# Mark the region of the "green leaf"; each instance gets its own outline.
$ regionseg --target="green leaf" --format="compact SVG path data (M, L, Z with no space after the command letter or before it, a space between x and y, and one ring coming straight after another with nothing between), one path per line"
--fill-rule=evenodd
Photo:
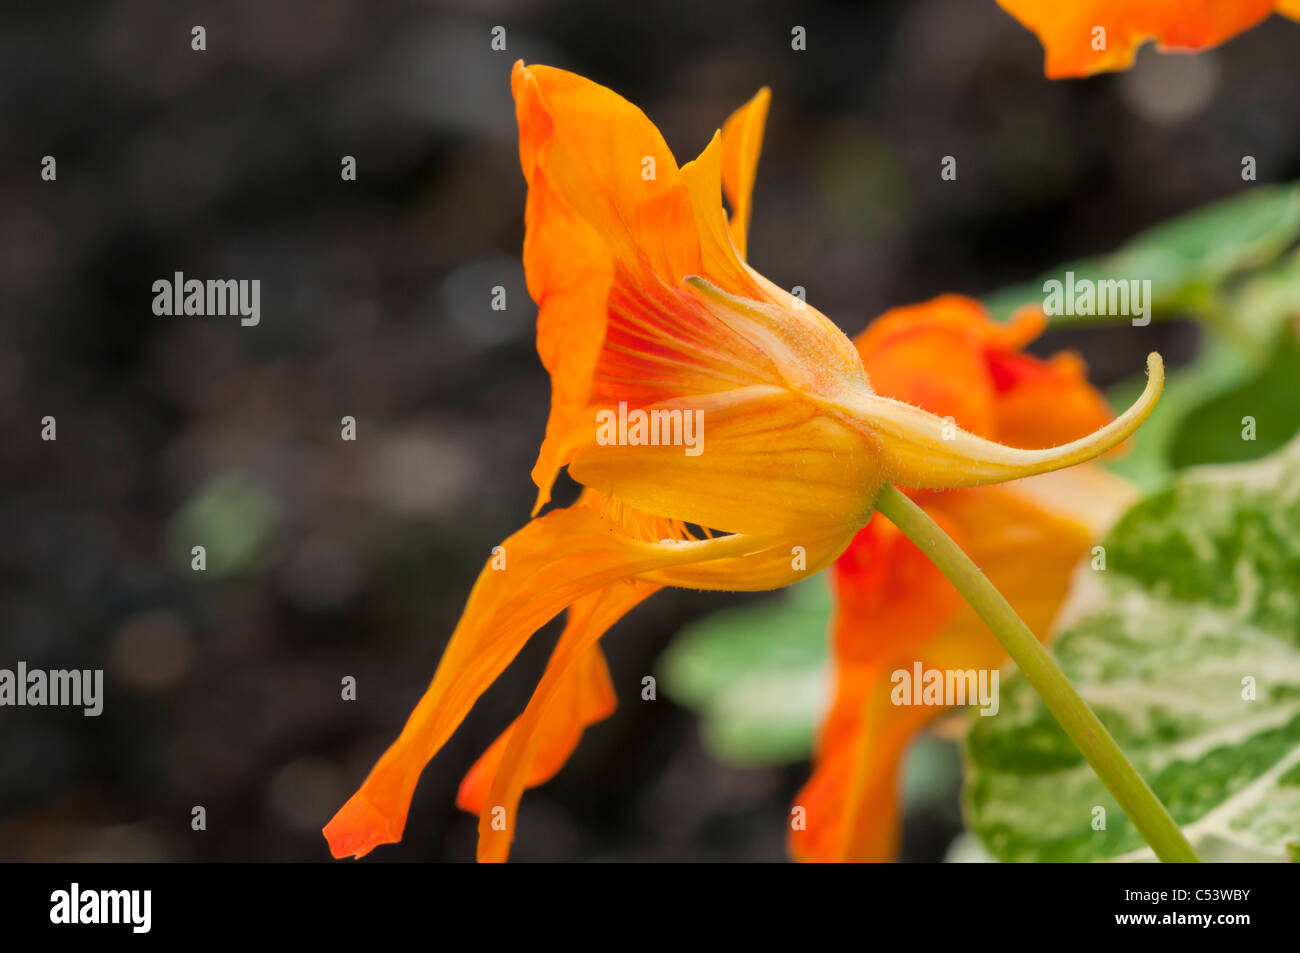
M1068 623L1052 649L1060 665L1205 859L1286 859L1289 844L1300 838L1300 439L1273 456L1255 463L1188 470L1168 489L1147 498L1127 513L1105 541L1106 572L1084 573ZM1014 861L1077 861L1150 858L1142 839L1022 677L1004 680L998 716L975 719L967 744L966 809L970 826L997 858ZM1093 830L1096 807L1105 809L1105 830Z
M1300 343L1294 330L1289 327L1278 338L1268 363L1252 376L1191 410L1180 421L1170 443L1170 464L1177 469L1199 464L1241 462L1260 458L1277 450L1300 429Z
M777 599L722 611L685 627L661 660L661 686L674 701L702 712L705 745L721 760L739 764L786 763L805 759L811 754L814 736L828 702L828 622L830 615L830 594L825 577L820 574L783 592Z
M995 316L1005 318L1023 304L1044 302L1043 284L1052 278L1064 282L1066 272L1072 272L1077 280L1134 279L1151 281L1153 313L1165 315L1187 308L1200 309L1211 299L1213 290L1234 272L1267 265L1300 237L1300 185L1261 186L1170 220L1139 234L1109 255L1085 259L1056 267L1035 280L1001 290L987 297L985 303ZM1059 316L1052 320L1062 323L1084 323L1101 319Z
M1153 280L1158 273L1171 283L1168 292L1197 283L1217 283L1236 270L1258 267L1274 259L1300 236L1300 185L1254 187L1242 194L1213 204L1150 229L1130 241L1121 251L1127 262L1142 278L1149 269Z

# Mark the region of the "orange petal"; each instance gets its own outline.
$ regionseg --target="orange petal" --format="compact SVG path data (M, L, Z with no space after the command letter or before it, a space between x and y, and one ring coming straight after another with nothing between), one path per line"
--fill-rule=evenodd
M770 99L770 90L764 87L747 103L729 117L722 128L722 184L732 211L729 229L733 243L742 258L746 256L748 227L751 215L752 195Z
M795 798L794 807L803 811L802 826L792 827L787 844L791 857L802 862L886 862L896 858L901 824L899 766L910 739L939 712L921 707L895 708L889 702L891 673L873 668L842 666L837 674L836 702L831 717L844 725L839 733L824 743L818 753L815 771Z
M636 258L636 242L644 237L661 257L681 256L681 268L698 268L698 250L673 244L681 233L657 239L651 223L637 219L637 207L661 205L664 185L680 197L684 214L690 214L690 203L678 181L676 164L655 127L635 107L603 88L571 73L539 67L531 70L516 62L511 78L520 136L520 160L528 186L524 263L530 294L538 305L538 351L552 379L552 403L545 439L532 475L539 489L534 516L548 500L557 472L567 461L572 441L588 404L595 367L605 334L605 305L614 274L613 241L623 254ZM649 158L666 178L641 179L642 160ZM613 235L601 231L613 222L619 223ZM624 214L633 225L631 231L622 224ZM687 240L694 240L693 228L688 228Z
M1032 448L1050 447L1079 438L1104 426L1113 416L1105 399L1087 380L1084 363L1073 353L1061 353L1046 361L1018 353L993 351L987 355L988 365L996 388L995 411L997 440L1014 446Z
M324 829L334 856L362 856L380 844L399 841L415 785L426 763L437 753L474 704L536 630L581 597L626 578L690 562L729 557L753 546L747 538L731 537L698 542L660 543L634 538L592 506L580 504L537 518L502 544L506 569L495 570L490 562L481 573L429 687L394 744L382 756L359 790Z
M571 611L571 618L525 711L494 746L501 751L496 764L485 768L483 776L476 779L473 770L461 790L461 806L466 807L478 800L477 810L480 815L478 859L485 862L505 862L514 835L518 804L524 789L553 777L572 751L586 725L606 717L615 705L612 687L597 641L614 623L659 587L645 582L618 583L586 598ZM472 784L482 788L481 792L465 790Z
M566 439L578 425L589 399L592 377L603 339L605 302L613 276L612 258L600 235L567 205L549 184L545 167L551 135L551 120L541 101L539 89L517 63L512 77L520 132L520 161L529 187L525 213L526 229L523 258L529 292L539 307L537 348L552 381L551 409L544 442L532 475L540 490L534 514L548 501L558 471L567 461Z
M537 349L552 382L551 407L544 441L531 476L539 489L534 516L549 499L559 469L568 461L570 435L582 425L591 393L591 384L604 336L604 309L613 274L609 254L594 231L570 212L547 185L544 174L539 171L532 175L526 210L527 227L523 258L530 292L538 304Z
M959 294L944 294L923 302L896 307L885 312L873 321L854 341L865 362L883 360L881 353L909 335L942 332L972 348L1008 350L1021 348L1041 334L1048 322L1041 309L1031 306L1020 308L1007 323L993 321L985 307L978 300Z
M616 707L616 698L604 658L597 642L611 624L659 587L640 583L619 583L582 598L569 609L569 620L547 667L559 670L572 658L570 670L556 679L542 679L546 692L539 686L532 704L542 709L535 722L521 714L473 766L459 788L457 803L464 810L486 816L493 838L508 831L501 859L513 838L513 824L499 830L492 824L508 815L497 816L489 794L504 765L507 772L518 772L524 787L536 787L553 777L573 753L586 727L608 717ZM529 730L530 722L536 737L522 748L516 747L516 761L505 761L513 736ZM512 791L519 779L512 778L504 787ZM576 644L588 647L575 654L572 647Z
M527 788L539 786L552 778L566 762L578 745L585 728L606 718L615 710L617 702L604 657L598 646L593 645L577 662L571 675L562 681L548 707L543 722L537 729L539 737L524 777ZM492 744L471 768L458 789L457 806L473 814L481 813L510 738L520 725L517 718ZM591 607L600 593L585 598L569 609L570 617L562 642L590 615ZM560 649L558 644L551 663L558 657Z
M670 281L700 271L699 245L689 193L672 154L655 125L637 107L610 90L573 73L545 66L525 67L521 61L514 66L512 85L520 125L521 147L529 142L536 167L541 168L554 191L600 235L616 260L632 270L648 267L655 274Z
M1045 73L1050 78L1075 77L1132 66L1138 47L1149 41L1157 41L1162 50L1193 51L1215 46L1263 21L1273 10L1277 0L1091 0L998 0L999 5L1037 35L1046 52Z
M764 298L764 292L743 262L743 245L734 245L735 219L729 224L721 204L724 178L725 145L721 133L717 133L699 157L682 167L681 174L689 189L700 239L702 273L714 284L750 298Z

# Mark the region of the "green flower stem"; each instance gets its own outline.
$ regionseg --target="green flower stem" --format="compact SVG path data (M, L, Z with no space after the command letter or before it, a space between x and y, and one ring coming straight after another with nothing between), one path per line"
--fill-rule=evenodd
M886 485L875 506L941 570L992 631L1161 861L1168 862L1200 862L1183 833L1085 701L1078 694L1063 673L1009 603L963 550L918 506L894 486Z

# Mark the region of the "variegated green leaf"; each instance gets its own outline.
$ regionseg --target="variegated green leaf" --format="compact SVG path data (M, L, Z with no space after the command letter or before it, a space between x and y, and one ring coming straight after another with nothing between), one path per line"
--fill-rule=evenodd
M1146 499L1126 514L1105 542L1105 571L1084 570L1063 631L1052 649L1059 663L1205 859L1287 859L1300 843L1300 439L1257 463L1190 469L1168 489ZM1004 681L999 715L977 719L968 740L967 812L971 826L998 859L1018 861L1069 861L1152 858L1142 839L1024 680L1017 675Z

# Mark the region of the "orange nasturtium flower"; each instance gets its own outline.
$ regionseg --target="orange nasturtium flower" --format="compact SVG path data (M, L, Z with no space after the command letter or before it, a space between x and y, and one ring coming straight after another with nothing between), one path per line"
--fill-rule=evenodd
M935 566L884 517L877 512L835 564L832 576L836 607L833 620L835 696L819 740L813 774L794 802L803 809L803 824L793 825L788 842L793 857L806 861L885 861L896 857L899 831L899 766L912 737L944 708L894 704L895 672L991 670L1006 661L1005 650ZM1100 394L1086 382L1082 363L1069 353L1044 361L1020 352L1046 325L1041 309L1024 309L1007 325L992 322L977 301L950 294L919 305L895 309L878 318L855 341L876 390L953 420L972 432L1017 446L1043 447L1075 439L1106 424L1111 416ZM1040 639L1045 636L1068 591L1071 574L1099 534L1133 496L1128 484L1095 466L1086 466L1007 485L940 492L909 490L909 495L973 558Z
M1300 20L1300 0L997 0L1000 6L1037 35L1045 50L1045 73L1048 78L1080 77L1100 72L1127 69L1132 65L1138 48L1149 41L1156 41L1162 51L1192 52L1214 47L1258 24L1275 12Z
M482 571L428 688L399 736L324 830L334 856L358 856L400 839L417 778L476 702L536 630L567 608L569 621L525 710L464 781L459 803L480 811L478 859L506 859L522 790L550 778L571 752L585 726L607 714L615 701L597 641L615 621L662 585L721 590L764 590L788 585L832 563L870 518L877 494L887 482L936 489L997 483L1080 463L1108 450L1132 433L1153 408L1164 376L1154 354L1148 390L1123 416L1079 440L1049 449L1015 449L949 426L942 418L873 392L857 348L828 318L755 272L745 261L745 236L768 96L765 89L730 118L697 159L679 167L657 129L637 108L609 90L567 71L516 64L512 76L523 171L528 184L524 262L530 293L538 304L538 350L553 382L550 418L533 477L539 488L535 518L507 540ZM576 504L537 516L563 466L585 490ZM617 439L611 439L609 416L618 416ZM695 445L684 432L693 417Z

